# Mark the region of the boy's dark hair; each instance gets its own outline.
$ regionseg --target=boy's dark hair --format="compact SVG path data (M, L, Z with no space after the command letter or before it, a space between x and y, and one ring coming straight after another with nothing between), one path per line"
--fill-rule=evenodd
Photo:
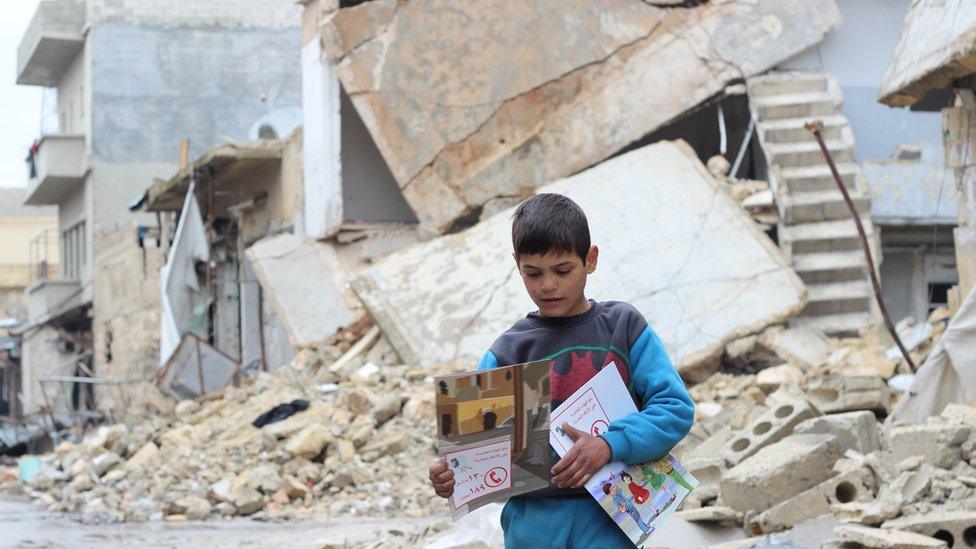
M609 495L611 486L611 483L604 483L602 487L603 491L606 495Z
M582 209L571 199L563 195L552 193L544 193L532 197L523 202L516 210L513 216L512 233L513 246L516 258L524 254L538 254L543 255L551 251L576 253L584 263L591 244L587 219Z

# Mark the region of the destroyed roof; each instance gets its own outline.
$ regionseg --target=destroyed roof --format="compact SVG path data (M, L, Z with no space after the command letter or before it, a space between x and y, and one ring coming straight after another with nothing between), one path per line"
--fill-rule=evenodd
M914 104L928 92L951 85L954 80L976 73L976 10L972 9L972 0L916 0L912 4L907 15L897 47L878 94L878 101L893 107L902 107Z
M183 205L184 198L191 181L191 165L194 171L197 183L206 183L213 181L230 185L257 170L281 163L286 140L258 140L249 142L222 144L212 148L203 154L190 165L184 166L170 179L154 183L146 192L146 199L144 207L145 211L179 211Z

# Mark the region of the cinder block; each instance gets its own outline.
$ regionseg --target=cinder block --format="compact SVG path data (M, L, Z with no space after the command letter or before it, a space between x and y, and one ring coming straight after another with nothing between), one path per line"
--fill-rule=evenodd
M899 426L891 428L887 442L887 454L891 456L890 461L895 464L913 456L923 456L924 462L933 466L951 470L962 458L962 450L961 446L969 437L970 429L964 426L941 424L928 424L926 425L917 425Z
M808 382L804 387L807 394L820 411L828 414L864 410L887 413L890 400L890 392L885 382L881 377L873 376L828 376Z
M823 434L825 433L832 434L837 437L843 451L851 449L865 455L877 450L881 449L878 421L873 413L869 411L852 412L822 416L805 420L795 427L794 432L798 434L817 433Z
M749 532L754 535L786 530L806 520L830 513L832 504L845 504L855 502L869 502L874 499L877 488L875 479L869 470L862 468L835 476L793 497L774 506L749 520L746 526Z
M739 512L759 513L789 498L830 478L833 474L832 466L842 455L836 436L824 434L791 435L762 449L723 474L720 486L722 502Z
M722 451L722 456L730 466L737 464L762 449L792 434L795 426L803 421L818 415L817 411L807 402L797 399L791 399L780 403L767 411L734 435L726 444Z
M898 518L886 522L882 525L882 529L906 530L945 541L949 547L976 547L976 511L944 511Z
M874 549L940 549L949 547L944 540L938 539L903 530L886 530L857 525L843 525L835 528L834 532L838 537L838 547L848 548L853 547L858 547Z

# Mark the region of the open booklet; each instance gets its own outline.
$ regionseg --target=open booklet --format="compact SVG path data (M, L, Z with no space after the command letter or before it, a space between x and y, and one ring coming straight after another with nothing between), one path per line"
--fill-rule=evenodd
M642 546L699 483L671 454L653 462L629 465L619 462L611 462L598 471L586 484L587 490L636 546ZM572 447L574 441L561 429L564 423L595 436L605 433L611 422L638 411L615 365L611 363L600 371L554 411L551 416L550 442L561 457Z
M549 424L550 400L549 361L544 361L503 367L489 370L442 375L435 378L435 397L438 437L438 450L455 474L455 491L450 501L453 520L487 503L504 501L511 497L548 487L550 478Z

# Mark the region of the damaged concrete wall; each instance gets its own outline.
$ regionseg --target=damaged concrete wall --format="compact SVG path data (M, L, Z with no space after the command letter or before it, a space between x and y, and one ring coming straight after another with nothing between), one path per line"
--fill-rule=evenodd
M534 188L597 163L722 90L730 80L759 73L814 44L842 22L834 0L765 0L714 2L688 9L663 9L638 0L593 2L552 0L514 4L500 1L430 2L379 0L326 14L322 24L323 43L344 86L417 215L428 228L442 232L492 198L517 195L525 187Z
M594 243L601 246L600 267L588 282L588 295L598 300L628 300L646 316L685 378L700 379L713 367L713 360L730 339L758 331L770 324L784 322L805 306L805 288L777 249L697 159L693 150L682 142L660 142L612 159L577 175L543 187L539 191L564 193L576 200L587 213ZM466 231L414 246L379 261L353 282L354 289L406 363L427 364L460 361L473 365L497 335L534 307L524 289L511 256L510 208Z
M906 18L894 56L878 94L878 100L890 106L899 107L911 105L921 99L927 92L950 85L954 80L968 75L976 71L976 12L973 8L971 0L914 0Z
M46 325L41 325L25 334L22 341L21 382L20 399L24 416L38 411L45 403L39 380L43 376L73 357L75 353L70 353L63 352L60 346L60 338L58 330Z
M146 239L144 248L139 248L135 224L116 231L99 231L94 235L97 248L96 267L93 279L93 326L94 371L99 378L114 379L150 379L158 369L160 322L160 272L164 259L161 249L155 247L155 240ZM126 405L142 407L158 398L158 392L148 383L124 385L124 401L117 386L95 385L96 401L99 409L116 413L125 412Z

